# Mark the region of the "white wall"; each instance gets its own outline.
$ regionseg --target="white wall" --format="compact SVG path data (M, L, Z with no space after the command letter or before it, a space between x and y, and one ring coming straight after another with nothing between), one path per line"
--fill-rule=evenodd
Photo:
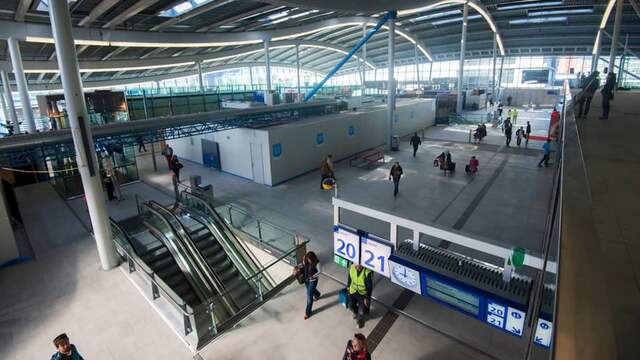
M385 144L388 126L386 105L382 105L353 112L346 112L320 117L305 119L296 122L260 129L239 128L198 136L168 141L179 158L202 164L202 155L201 138L218 142L222 171L248 179L254 180L252 164L251 142L261 147L264 178L264 185L274 185L318 168L322 159L328 154L332 154L335 161L350 157L359 152ZM393 133L402 136L433 125L435 121L435 99L398 99L396 110L396 120L393 124ZM282 155L275 159L272 152L273 145L279 143L282 147ZM324 133L324 144L316 145L317 133ZM354 127L354 135L349 135L349 126Z
M501 100L504 106L507 107L507 98L510 94L512 97L512 106L527 106L530 102L534 104L538 107L551 107L556 105L558 101L558 97L552 93L558 93L560 90L550 89L539 89L517 88L506 88L501 90L502 91Z
M376 108L353 112L348 112L271 127L263 130L269 134L270 151L274 144L282 144L282 154L277 159L270 153L270 169L271 176L268 185L274 185L310 171L318 169L323 158L328 154L332 154L335 161L348 158L359 152L382 145L386 143L388 125L386 107L382 106ZM396 120L393 125L394 134L402 136L433 125L435 120L435 100L430 99L399 101L396 108ZM324 133L324 143L317 146L316 139L318 133ZM348 132L350 125L354 127L355 132L351 137Z

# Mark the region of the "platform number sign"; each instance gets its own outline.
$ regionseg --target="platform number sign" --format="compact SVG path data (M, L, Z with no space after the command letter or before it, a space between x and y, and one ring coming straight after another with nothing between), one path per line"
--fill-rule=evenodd
M552 327L553 323L542 319L538 319L538 322L536 327L535 336L534 340L536 344L546 347L550 347L552 335L553 328Z
M364 267L390 278L390 272L388 260L391 255L391 251L392 247L391 244L385 241L372 238L372 236L367 234L361 237L361 263Z
M487 299L486 322L493 326L497 327L521 338L523 330L525 313L517 309L503 305L491 299Z
M356 233L338 226L334 226L334 254L339 256L353 263L360 263L360 236Z

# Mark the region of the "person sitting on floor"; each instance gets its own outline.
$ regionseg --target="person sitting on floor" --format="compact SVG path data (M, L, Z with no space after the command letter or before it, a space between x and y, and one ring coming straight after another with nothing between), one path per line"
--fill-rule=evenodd
M475 156L472 156L470 160L468 165L466 165L465 170L466 173L469 174L475 175L476 174L478 170L479 162L476 158Z

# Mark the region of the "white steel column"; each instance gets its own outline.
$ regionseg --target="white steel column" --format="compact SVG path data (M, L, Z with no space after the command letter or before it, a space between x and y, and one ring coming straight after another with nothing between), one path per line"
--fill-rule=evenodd
M598 62L600 57L602 44L602 36L603 34L601 29L599 29L597 33L596 41L596 45L595 53L592 58L591 72L597 71L598 67Z
M254 85L253 78L253 73L252 71L253 69L250 65L249 70L249 77L251 88L252 91L253 89L253 83Z
M418 90L420 87L420 79L419 72L418 53L417 44L414 44L414 57L416 76L416 83Z
M433 61L432 61L428 64L430 64L429 71L429 75L428 80L430 84L432 81L432 73Z
M616 5L615 4L616 10L614 24L614 30L612 35L609 62L609 72L615 72L615 60L619 39L620 30L622 19L622 12L624 5L624 0L617 0Z
M625 42L623 50L621 54L621 58L619 64L619 68L617 80L617 84L619 84L619 86L622 86L624 74L624 69L626 61L626 54L628 46L628 37L629 39L628 33L625 37Z
M387 139L389 148L390 150L392 145L393 127L395 104L395 93L396 91L394 75L395 47L395 19L388 19L388 24L388 87L387 85L388 95L388 133Z
M199 89L201 93L204 93L204 87L202 69L202 65L200 61L197 62L198 77Z
M269 47L270 43L270 40L264 40L265 62L265 72L266 80L265 103L267 105L272 105L271 90L271 78L270 55Z
M102 187L102 183L87 110L84 97L76 51L72 34L71 20L67 0L49 0L49 6L50 18L57 56L68 114L71 131L75 146L77 163L83 186L92 226L102 267L105 271L114 267L118 264L110 227L109 219Z
M11 59L12 66L18 92L20 97L22 108L22 116L24 121L27 125L29 133L35 133L36 128L35 121L28 90L27 81L25 75L18 41L14 37L9 37L7 41Z
M2 106L3 112L3 116L5 123L6 126L8 126L12 124L10 115L9 114L9 110L8 110L4 95L0 95L0 101Z
M465 2L463 6L463 15L462 30L460 52L459 69L458 73L456 113L459 114L463 111L463 98L462 94L463 90L464 63L465 59L466 43L467 28L468 20L468 4Z
M14 134L20 134L20 130L11 89L9 78L7 72L3 70L4 71L0 71L0 74L3 85L3 97L6 103L6 112L9 114L6 120L8 125L10 122L13 126Z
M366 93L366 72L367 68L366 66L367 52L366 45L367 47L366 41L361 48L362 50L362 75L361 80L362 78L362 84L361 89L362 93L361 96L364 96ZM366 28L366 24L364 24L363 27L363 37L365 37L367 33Z
M501 61L500 68L499 72L498 79L497 87L499 92L500 92L502 78L504 61L504 56L501 56Z
M297 90L296 103L300 103L302 99L301 93L300 80L300 61L299 50L299 46L300 45L296 44L296 68L297 86Z
M492 96L494 103L496 100L496 62L497 40L497 35L498 34L494 33L493 47L492 58L492 93L491 98Z

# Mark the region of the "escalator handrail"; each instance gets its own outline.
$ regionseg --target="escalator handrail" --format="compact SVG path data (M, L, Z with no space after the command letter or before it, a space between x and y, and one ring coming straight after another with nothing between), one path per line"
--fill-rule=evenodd
M247 278L259 270L255 263L254 259L250 256L242 245L236 247L238 241L235 235L228 227L225 221L209 205L206 201L195 195L183 191L181 196L191 196L203 205L209 214L201 214L201 216L206 223L205 225L214 236L219 237L213 232L215 231L220 233L223 242L225 243L220 245L229 249L228 255L233 256L237 260L233 262L243 268L246 276L243 277ZM214 217L215 222L220 224L223 229L219 229L209 216ZM196 213L201 213L197 209L189 208L189 211ZM227 239L230 235L236 238L235 242L231 239ZM241 261L243 257L246 261ZM184 206L183 202L180 206Z
M188 254L193 261L196 261L196 266L198 266L202 277L212 290L210 297L215 298L216 293L217 294L223 293L225 289L223 283L208 263L189 234L184 228L184 226L175 214L164 207L155 201L152 200L147 203L157 211L163 214L165 219L178 237L182 239L187 248ZM229 312L233 314L239 306L235 303L231 303L229 299L223 298L222 300L227 307ZM207 300L203 299L203 303Z
M213 295L214 291L206 281L201 281L205 278L200 274L202 270L193 261L186 249L179 248L179 245L185 246L182 244L176 244L164 235L164 232L158 229L154 226L145 221L145 225L155 232L161 239L165 241L165 244L170 251L189 282L193 287L202 302ZM151 205L145 202L141 204L141 209L147 211L157 217L167 228L171 230L172 235L176 236L175 231L166 217Z
M288 251L288 252L273 261L256 273L246 279L247 281L251 281L256 278L265 274L265 272L288 257L296 252L300 247L305 246L308 241L304 241ZM205 302L208 304L214 303L218 298L224 298L229 297L230 293L234 290L240 287L243 283L239 283L227 289L222 293L216 295L210 299ZM242 308L238 309L237 313L238 312L247 307L251 305L252 301ZM294 275L291 275L282 282L292 279ZM275 284L276 286L279 284Z
M187 303L176 293L151 269L148 266L138 255L131 244L131 238L122 229L112 217L109 218L111 226L116 228L121 233L125 239L127 243L122 243L114 238L114 242L117 248L124 252L129 259L134 262L137 267L141 269L150 282L154 283L168 298L171 303L184 315L188 316L193 315L194 309Z

